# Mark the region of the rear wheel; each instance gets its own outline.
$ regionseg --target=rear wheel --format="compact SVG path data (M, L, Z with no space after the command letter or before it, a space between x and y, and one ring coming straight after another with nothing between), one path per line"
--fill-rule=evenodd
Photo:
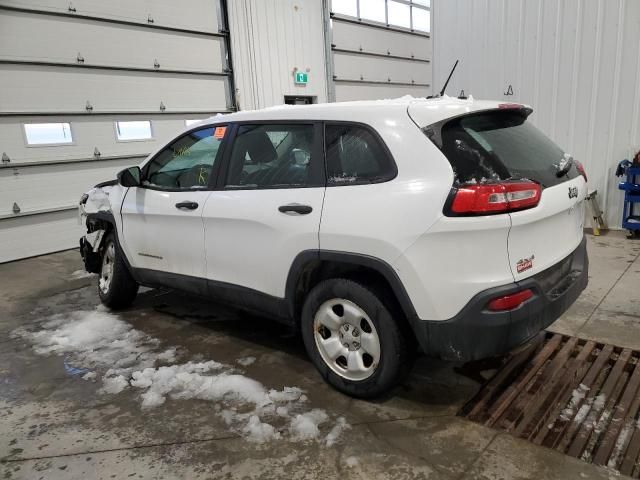
M366 287L354 281L343 279L330 279L322 282L312 289L305 301L302 314L302 333L306 349L314 364L326 381L337 389L349 395L362 398L376 397L389 390L402 380L410 368L413 357L412 345L397 319L379 298Z
M131 305L137 295L138 285L130 274L115 240L114 232L110 232L107 236L103 245L102 252L102 260L99 279L98 292L102 303L106 306L113 309L118 309L125 308Z

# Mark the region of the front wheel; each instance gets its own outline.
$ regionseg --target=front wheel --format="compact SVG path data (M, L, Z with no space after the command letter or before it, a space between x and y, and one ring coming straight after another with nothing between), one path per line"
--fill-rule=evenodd
M401 381L410 369L414 352L399 318L394 318L387 306L371 290L356 282L345 279L330 279L322 282L312 289L303 305L301 329L306 349L314 364L326 381L340 391L354 397L371 398L385 393Z
M131 276L115 240L114 231L107 235L102 248L102 260L99 279L98 291L101 302L106 306L112 309L121 309L130 306L136 297L138 290L138 284Z

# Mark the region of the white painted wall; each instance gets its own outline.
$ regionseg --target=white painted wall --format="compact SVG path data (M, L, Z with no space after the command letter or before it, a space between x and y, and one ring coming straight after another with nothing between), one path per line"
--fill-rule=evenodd
M610 226L619 228L621 220L622 192L617 189L618 180L614 175L616 163L640 149L640 0L432 0L432 27L434 55L433 70L434 91L439 90L456 58L461 61L447 91L451 95L458 95L461 89L477 98L501 99L529 104L535 109L532 118L536 125L585 165L589 178L590 188L597 189ZM504 95L510 84L514 95Z
M319 0L233 0L228 2L229 18L237 101L240 109L244 110L261 108L284 103L284 95L295 95L316 96L318 103L327 102L327 82L323 14L323 2ZM294 70L296 69L308 72L309 81L306 86L294 85Z

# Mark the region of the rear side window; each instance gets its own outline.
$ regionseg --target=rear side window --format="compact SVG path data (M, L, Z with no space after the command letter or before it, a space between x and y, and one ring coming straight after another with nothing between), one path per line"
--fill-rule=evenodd
M313 124L305 125L298 124L290 125L253 125L240 125L233 144L226 184L227 188L286 188L321 185L321 158L315 153L316 137L316 129Z
M565 152L525 119L527 115L522 110L486 112L464 116L447 122L441 129L442 150L454 169L457 183L478 183L499 181L511 179L528 179L538 182L545 188L561 183L578 175L577 169L573 167L559 177L558 172L565 161Z
M328 185L342 185L383 182L394 178L397 172L395 164L386 149L370 130L362 126L343 124L327 124L325 128L326 154L326 164L328 180Z

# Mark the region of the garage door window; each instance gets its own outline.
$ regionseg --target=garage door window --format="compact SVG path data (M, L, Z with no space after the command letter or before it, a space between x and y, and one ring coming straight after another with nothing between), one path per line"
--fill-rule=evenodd
M270 188L291 188L323 185L321 159L314 153L316 142L315 125L252 125L240 125L233 144L226 184L226 188L241 189Z
M397 168L389 153L375 134L366 127L346 124L344 125L327 125L325 130L328 185L347 185L377 183L387 181L395 177L397 173Z
M148 140L153 138L151 125L151 121L117 121L115 124L117 140L120 141L131 141Z
M220 147L226 135L226 126L219 126L195 130L181 137L159 153L145 168L143 175L143 185L152 188L179 190L206 189L210 183L210 178L213 174L214 166L220 155Z
M24 124L24 128L26 140L28 146L46 146L72 144L73 140L70 123L34 123L32 124Z

